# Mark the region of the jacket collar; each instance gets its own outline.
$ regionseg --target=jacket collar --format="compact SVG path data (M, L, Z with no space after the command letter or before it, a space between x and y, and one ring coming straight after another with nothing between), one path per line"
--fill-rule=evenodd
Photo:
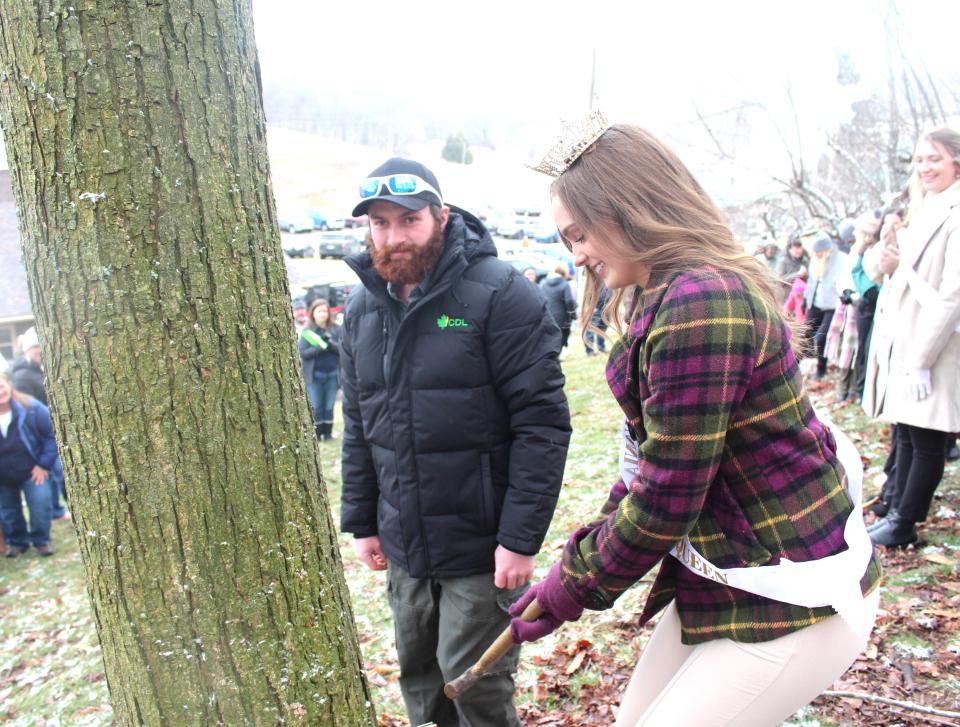
M28 410L16 400L12 398L11 403L11 409L13 416L18 423L18 427L22 424Z
M960 181L956 181L950 187L938 194L925 197L916 215L915 219L911 220L909 236L912 242L908 249L904 251L904 262L913 268L937 232L960 202Z

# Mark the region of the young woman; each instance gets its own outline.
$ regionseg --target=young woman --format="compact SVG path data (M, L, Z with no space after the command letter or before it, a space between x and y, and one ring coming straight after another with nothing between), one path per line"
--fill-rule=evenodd
M7 545L6 558L15 558L23 554L33 545L41 556L53 556L50 536L52 503L50 487L62 480L62 472L48 410L41 402L14 390L10 376L0 371L0 522ZM24 517L21 496L26 500L29 511L29 528Z
M339 386L339 352L340 328L332 321L329 303L326 299L318 298L312 302L308 310L308 324L303 330L298 342L309 399L314 410L316 434L317 439L329 440L334 438L333 425L334 407Z
M604 610L652 567L661 565L641 618L641 624L665 608L623 696L616 725L774 725L788 717L838 678L865 646L878 603L880 570L862 521L859 504L859 457L842 433L829 431L811 408L790 342L791 333L777 310L774 279L736 241L715 205L673 152L641 128L616 124L605 131L561 172L551 187L555 222L577 265L587 271L585 309L590 311L602 285L615 292L606 314L623 335L612 349L605 371L610 388L625 414L620 459L620 480L614 484L599 520L573 533L560 562L511 609L515 617L535 598L545 613L534 621L512 620L514 641L536 640L587 609ZM625 299L630 301L625 322L618 313ZM851 466L849 479L837 456Z
M914 177L919 186L918 204L910 211L907 224L892 216L881 232L880 270L891 277L884 282L877 303L867 368L863 407L869 413L897 424L895 482L886 517L869 530L874 543L895 548L917 541L916 524L926 519L933 495L943 476L948 433L960 431L960 292L960 133L943 127L921 137L914 153Z

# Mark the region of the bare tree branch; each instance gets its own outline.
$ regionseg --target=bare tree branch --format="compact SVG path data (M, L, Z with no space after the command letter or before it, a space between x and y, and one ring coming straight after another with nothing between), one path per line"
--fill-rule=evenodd
M939 123L939 118L936 110L928 95L925 87L916 70L906 57L902 58L905 65L905 75L908 70L917 88L917 92L923 101L927 111L927 115L935 123Z
M851 166L873 191L878 197L883 193L874 182L870 175L856 159L851 153L841 146L828 135L826 139L828 146L832 149L845 161Z
M696 104L694 104L694 110L703 128L716 147L716 148L721 159L731 159L733 158L723 147L719 139L714 132L712 128L705 118Z
M827 696L857 699L894 706L914 712L931 715L956 719L960 719L960 712L946 710L930 707L913 702L893 699L867 693L844 691L838 691L828 690L822 693L822 696Z
M929 84L930 89L935 101L940 114L940 123L947 123L948 116L944 108L936 82L926 65L921 62L927 79Z
M802 180L805 176L805 170L803 164L803 144L799 121L799 116L793 96L791 87L788 83L786 90L787 97L789 101L794 123L794 128L797 139L797 155L800 161L800 174L799 176Z

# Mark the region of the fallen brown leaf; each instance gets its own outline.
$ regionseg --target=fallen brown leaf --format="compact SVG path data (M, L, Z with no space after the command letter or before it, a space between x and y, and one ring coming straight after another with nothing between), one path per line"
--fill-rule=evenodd
M564 669L564 673L569 676L579 670L582 666L587 653L586 651L580 651L573 657Z

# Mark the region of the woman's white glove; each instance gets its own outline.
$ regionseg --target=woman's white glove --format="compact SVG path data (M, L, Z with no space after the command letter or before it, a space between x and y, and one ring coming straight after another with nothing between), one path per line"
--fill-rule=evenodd
M909 376L909 382L910 390L915 396L917 401L921 401L932 394L932 386L931 373L930 369L914 369Z

